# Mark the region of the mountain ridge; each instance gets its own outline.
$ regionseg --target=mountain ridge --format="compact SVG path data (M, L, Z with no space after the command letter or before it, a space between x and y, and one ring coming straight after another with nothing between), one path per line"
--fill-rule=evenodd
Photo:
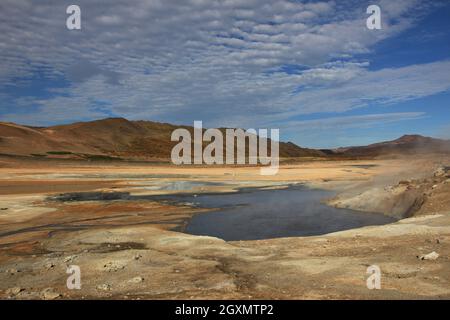
M97 120L44 127L27 126L9 122L0 122L0 154L48 158L108 159L147 160L169 160L172 148L178 143L170 140L171 133L178 128L184 128L193 133L193 127L145 120L128 120L124 118L108 118ZM353 158L376 157L386 155L407 155L419 153L434 152L450 153L450 140L444 140L413 134L408 134L394 140L379 142L364 146L354 146L331 149L312 149L299 146L292 142L280 142L280 158ZM227 128L220 128L223 133Z
M141 120L131 121L124 118L107 118L98 120L45 127L33 127L7 122L0 122L0 153L4 154L25 156L71 158L92 158L92 156L130 159L135 160L169 159L173 146L179 143L170 141L171 133L178 128L184 128L193 133L193 126L181 126L151 121ZM280 142L280 157L323 157L326 155L318 150L299 147L291 142ZM219 130L225 131L225 127Z
M331 150L331 154L338 155L344 155L353 157L362 156L370 156L372 157L391 154L401 154L405 155L414 154L433 153L437 152L450 153L450 140L438 139L415 134L406 134L394 140L378 142L364 146L359 146L343 147Z

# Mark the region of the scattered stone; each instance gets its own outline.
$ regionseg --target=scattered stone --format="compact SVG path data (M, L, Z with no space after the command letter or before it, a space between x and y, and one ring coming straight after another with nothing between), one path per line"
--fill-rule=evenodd
M16 295L23 291L25 289L18 287L12 287L14 288L9 288L6 290L6 294L9 295L15 296Z
M107 272L115 272L121 270L125 268L125 264L118 262L109 262L105 264L104 267Z
M138 260L143 257L141 256L143 255L137 254L135 256L134 254L134 258L133 256L134 260Z
M40 292L41 297L45 300L53 300L58 298L62 295L59 293L55 292L53 288L47 288Z
M140 283L144 281L144 278L137 276L139 277L134 277L134 278L129 280L128 282L131 283Z
M108 284L100 284L102 285L98 285L96 288L99 290L105 291L109 291L111 290L111 286Z
M77 258L77 256L75 255L71 255L73 256L69 256L65 257L63 261L66 263L68 262L72 262L73 260Z
M446 175L446 171L444 167L440 167L434 172L434 176L437 177L441 177Z
M419 259L422 260L436 260L439 256L439 254L433 251L434 252L432 252L428 254L419 256Z
M433 185L432 188L433 189L437 188L439 186L437 185Z

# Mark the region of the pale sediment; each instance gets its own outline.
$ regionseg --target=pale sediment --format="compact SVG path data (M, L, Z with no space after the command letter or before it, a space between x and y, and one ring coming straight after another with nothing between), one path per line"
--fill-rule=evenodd
M43 181L46 175L58 173L66 177L52 179L76 182L79 176L70 178L66 174L79 175L94 173L99 174L130 174L135 178L111 179L109 185L92 183L91 190L84 183L81 189L68 188L67 192L119 192L120 197L113 199L95 199L87 201L53 201L46 198L63 192L61 188L36 195L33 189L0 196L0 297L18 299L68 299L91 298L125 299L251 298L267 299L276 298L296 299L309 298L360 298L391 299L414 298L450 298L450 207L448 203L448 178L432 175L439 166L426 159L408 162L408 168L401 161L321 162L282 167L279 176L271 179L258 177L258 168L206 168L127 167L112 168L78 167L0 169L0 181L6 185L15 181ZM427 194L425 201L413 212L414 217L388 225L359 228L320 236L227 242L217 238L188 235L171 230L186 223L196 211L189 204L177 205L146 200L122 198L122 191L133 195L180 191L176 190L136 190L136 186L155 185L160 178L136 177L140 174L165 174L169 172L184 176L189 175L196 181L208 181L223 184L210 186L215 192L232 191L244 182L249 186L271 185L277 187L284 183L303 183L327 189L342 190L336 200L358 209L388 213L393 209L387 198L389 194L410 199L404 193L414 189ZM366 286L367 268L377 264L382 270L382 290L368 290ZM82 290L69 290L66 285L68 265L78 265L81 270ZM370 197L367 190L392 187L392 192ZM439 255L434 261L419 258L433 252ZM208 192L210 188L199 185L195 192ZM375 210L377 201L385 205ZM181 180L180 176L162 179ZM404 209L394 212L404 214Z

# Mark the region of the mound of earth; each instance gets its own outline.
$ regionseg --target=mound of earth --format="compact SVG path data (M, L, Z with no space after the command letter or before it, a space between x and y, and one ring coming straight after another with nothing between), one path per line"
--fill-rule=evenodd
M338 207L370 212L378 212L401 219L424 214L437 214L446 211L450 208L450 199L448 196L450 193L450 167L441 166L435 170L432 177L421 179L413 179L403 180L394 185L384 186L377 186L356 194L351 195L344 193L329 201L329 204Z

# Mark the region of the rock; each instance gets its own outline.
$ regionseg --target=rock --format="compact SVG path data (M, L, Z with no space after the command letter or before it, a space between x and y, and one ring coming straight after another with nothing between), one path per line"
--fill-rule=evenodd
M4 211L2 210L8 210L8 208L4 207L2 208L0 208L0 210Z
M123 263L113 261L105 264L104 267L107 272L115 272L119 270L121 270L125 268L125 264Z
M133 256L134 260L138 260L143 257L141 256L143 255L138 254L137 253L134 257Z
M439 254L433 251L434 252L432 252L428 254L419 256L419 259L422 260L436 260L439 256Z
M62 295L56 292L55 292L53 288L47 288L40 292L41 297L45 300L53 300L61 296Z
M435 171L434 172L434 177L441 177L446 175L446 171L444 167L440 167Z
M10 295L14 296L18 294L24 290L23 288L18 287L14 287L12 288L8 288L5 293L8 295Z
M134 277L134 278L129 280L128 282L131 283L140 283L144 281L144 278L137 276L139 277Z
M105 291L109 291L111 290L111 286L108 284L100 284L102 285L98 285L96 288L99 290Z

